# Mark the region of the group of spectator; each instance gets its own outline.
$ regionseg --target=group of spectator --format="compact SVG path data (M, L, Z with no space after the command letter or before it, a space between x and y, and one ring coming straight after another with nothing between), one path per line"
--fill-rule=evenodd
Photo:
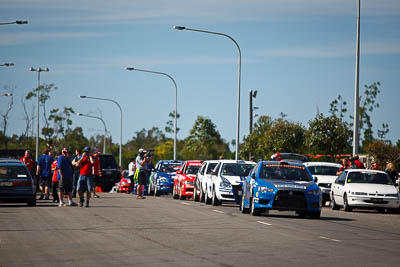
M357 154L355 155L349 159L346 158L341 160L343 161L341 162L342 166L336 174L340 175L344 169L352 168L353 169L365 169L365 167L363 163L359 160L359 156ZM376 163L377 162L372 162L370 169L378 170L382 170L386 172L391 179L394 185L395 184L396 184L399 177L399 172L396 168L394 164L392 162L388 162L385 167L385 168L380 169Z
M131 193L136 186L137 199L146 199L143 195L143 187L149 184L149 179L150 173L154 166L152 162L152 153L147 151L142 148L138 149L138 154L136 158L132 158L130 163L128 166L128 176L131 180L131 184L129 188L129 193Z
M52 193L53 202L59 203L59 207L63 207L67 205L64 201L65 196L68 200L68 206L78 206L71 198L75 198L77 193L79 197L79 206L84 207L89 207L89 202L93 192L93 197L100 197L96 194L95 187L95 177L101 176L100 167L100 162L99 153L96 149L93 154L90 147L87 146L83 149L83 153L77 149L74 156L67 148L64 148L53 157L53 153L47 149L43 150L42 154L38 159L37 163L33 160L29 150L25 151L25 155L20 160L26 165L32 176L38 178L34 179L39 183L40 195L39 199L50 200L50 188ZM86 202L85 199L85 191L86 193Z

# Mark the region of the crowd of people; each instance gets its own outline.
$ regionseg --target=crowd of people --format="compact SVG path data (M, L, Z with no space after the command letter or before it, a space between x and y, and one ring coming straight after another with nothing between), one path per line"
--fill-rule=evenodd
M34 161L29 150L25 151L25 155L20 159L27 167L31 174L35 179L37 185L39 185L40 195L39 200L50 200L50 190L52 194L52 199L54 203L59 203L59 207L70 206L78 206L73 200L78 194L80 207L89 207L89 202L92 196L96 198L100 197L96 193L95 186L96 178L101 175L99 153L96 149L92 154L91 147L85 146L82 154L79 149L75 150L75 156L67 148L63 148L61 152L57 152L54 158L52 152L47 149L43 150L42 155L39 157L37 162ZM67 198L68 202L64 202L64 198Z

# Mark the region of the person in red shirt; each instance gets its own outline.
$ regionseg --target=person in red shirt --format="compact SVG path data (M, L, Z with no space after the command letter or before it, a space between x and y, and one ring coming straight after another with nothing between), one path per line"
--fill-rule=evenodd
M94 159L95 159L95 163L93 165L94 184L93 196L94 198L98 198L100 197L96 192L96 185L98 182L99 178L102 174L101 175L100 162L99 151L97 150L96 149L93 155Z
M58 158L60 154L58 151L56 154L55 160L52 162L51 169L53 171L52 180L52 190L53 202L59 203L58 188L58 184L59 186L57 175L57 158Z
M36 162L32 159L31 154L29 150L26 150L25 152L25 156L20 159L20 161L24 163L26 165L32 176L34 176L35 170L35 168Z
M357 169L365 169L365 167L363 163L359 160L359 155L357 154L356 153L352 159L352 163L356 166Z
M80 175L77 186L77 190L80 198L80 207L82 207L84 202L84 192L86 192L86 202L85 207L89 207L89 201L91 196L91 192L93 192L93 165L95 161L94 157L90 154L90 147L85 147L82 156L78 161L77 163L80 168Z
M336 175L338 176L346 169L350 168L351 164L350 166L350 161L347 159L342 159L342 167L337 171Z

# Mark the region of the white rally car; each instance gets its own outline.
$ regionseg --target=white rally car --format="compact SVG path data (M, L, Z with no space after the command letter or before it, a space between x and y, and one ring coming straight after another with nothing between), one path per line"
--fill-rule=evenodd
M256 164L255 162L239 160L220 160L217 165L214 169L211 175L211 179L208 179L206 183L206 190L205 203L215 205L213 206L220 205L224 201L240 203L241 199L242 191L242 183L246 176L248 176L250 172Z
M369 208L376 209L380 212L384 212L387 210L393 212L399 212L400 206L400 196L397 189L388 175L383 171L360 169L346 169L338 177L333 184L331 190L331 205L332 209L336 210L343 206L345 211L350 211L354 208Z
M218 160L208 160L204 161L201 167L196 176L194 184L194 200L197 201L203 202L205 201L205 197L206 187L207 181L211 179L211 173L218 163Z
M336 174L343 165L335 163L327 162L306 162L302 164L304 164L308 169L311 173L314 178L317 178L317 185L321 188L323 195L322 202L322 206L325 206L326 201L330 201L330 196L331 186L337 178Z

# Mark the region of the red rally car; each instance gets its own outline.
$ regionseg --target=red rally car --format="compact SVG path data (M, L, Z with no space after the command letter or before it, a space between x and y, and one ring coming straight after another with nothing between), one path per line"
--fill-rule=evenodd
M176 172L177 174L174 180L174 183L172 195L174 199L185 199L188 197L193 197L194 186L194 182L196 175L202 164L202 161L196 160L191 160L189 161L185 161L181 168Z

